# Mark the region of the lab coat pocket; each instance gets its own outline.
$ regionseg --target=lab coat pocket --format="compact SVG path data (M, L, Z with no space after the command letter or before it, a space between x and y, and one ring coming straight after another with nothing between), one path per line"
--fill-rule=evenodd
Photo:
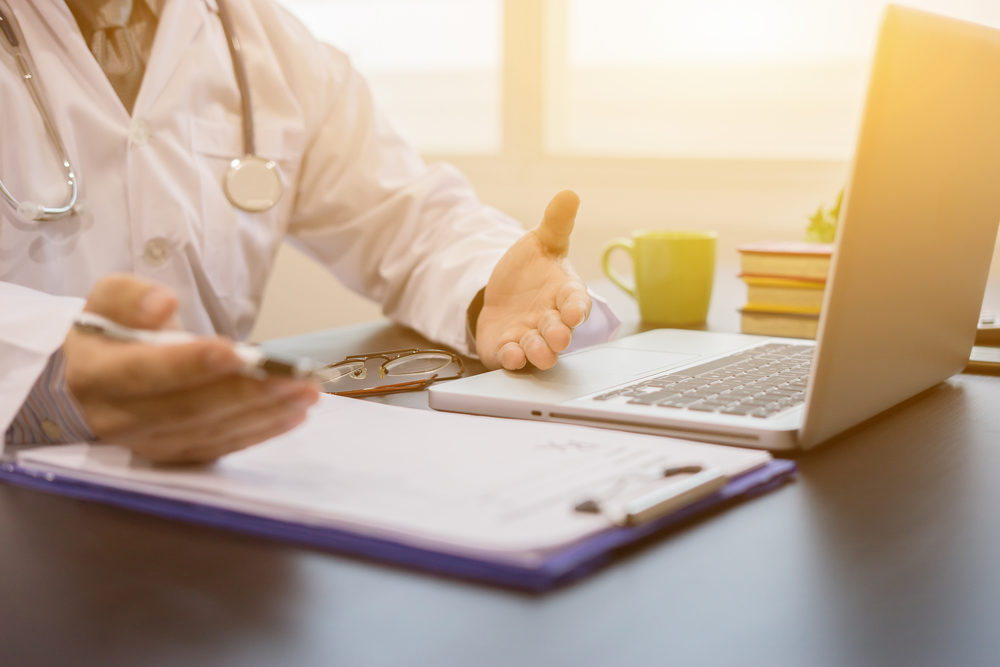
M256 155L277 162L284 188L283 194L275 206L266 212L250 213L236 208L228 199L224 191L223 182L233 159L244 156L241 120L237 118L231 123L195 118L191 118L192 151L200 174L201 196L201 218L198 222L202 265L212 287L219 296L238 301L259 301L277 248L284 234L293 205L295 186L303 151L305 134L300 126L289 123L257 122L255 126Z

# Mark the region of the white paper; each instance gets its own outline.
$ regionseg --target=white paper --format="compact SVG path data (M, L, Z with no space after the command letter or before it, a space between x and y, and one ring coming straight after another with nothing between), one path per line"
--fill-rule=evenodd
M654 482L655 472L667 465L692 464L719 468L730 477L760 466L771 458L764 452L586 427L433 412L324 395L304 424L292 432L205 466L154 466L113 445L70 445L21 451L18 460L23 467L60 474L113 487L191 501L299 523L342 528L368 535L386 537L412 544L504 561L535 562L546 552L610 527L607 517L573 510L583 497L609 495Z

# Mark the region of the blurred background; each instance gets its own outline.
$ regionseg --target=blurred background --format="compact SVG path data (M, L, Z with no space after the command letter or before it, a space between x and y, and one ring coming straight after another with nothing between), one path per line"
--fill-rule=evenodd
M583 199L571 250L572 263L586 280L600 278L600 251L608 240L644 228L715 229L719 234L719 264L737 265L737 245L759 239L802 239L808 218L820 204L831 205L847 179L878 22L886 2L875 0L537 0L279 0L324 39L346 51L371 84L383 112L429 161L446 160L465 172L482 200L533 227L551 196L564 187L576 190ZM375 319L380 308L352 294L296 250L284 246L267 291L262 316L251 338L260 340ZM912 0L907 5L1000 27L1000 3L995 0ZM995 250L993 274L1000 271Z

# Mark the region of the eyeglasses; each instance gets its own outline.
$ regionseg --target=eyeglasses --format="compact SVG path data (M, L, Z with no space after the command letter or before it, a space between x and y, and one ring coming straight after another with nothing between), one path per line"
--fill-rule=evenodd
M464 374L464 364L461 357L453 353L440 350L424 349L402 349L389 351L349 356L342 361L315 370L315 375L320 379L322 391L345 396L367 396L401 392L423 390L435 381L455 379Z

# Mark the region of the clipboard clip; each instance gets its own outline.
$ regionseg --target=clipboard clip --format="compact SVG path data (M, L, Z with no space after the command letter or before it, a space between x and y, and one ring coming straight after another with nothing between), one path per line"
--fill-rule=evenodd
M723 488L727 481L725 474L718 468L705 468L699 465L665 466L656 477L665 479L686 475L678 480L673 480L651 491L619 503L614 503L613 498L617 489L613 489L610 498L587 498L577 504L574 508L576 512L605 514L617 526L635 526L667 515L715 493ZM625 481L620 479L619 485Z

